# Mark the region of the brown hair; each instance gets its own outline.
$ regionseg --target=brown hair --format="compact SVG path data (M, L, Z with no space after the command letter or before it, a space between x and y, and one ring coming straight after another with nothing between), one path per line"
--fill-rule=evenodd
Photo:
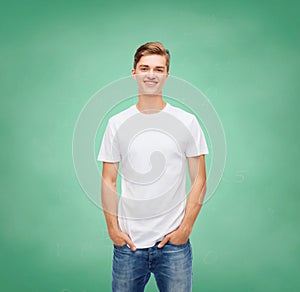
M159 42L149 42L139 47L136 52L134 56L134 69L136 69L136 66L142 56L154 55L158 55L165 56L166 60L167 72L169 72L170 58L170 54L168 50Z

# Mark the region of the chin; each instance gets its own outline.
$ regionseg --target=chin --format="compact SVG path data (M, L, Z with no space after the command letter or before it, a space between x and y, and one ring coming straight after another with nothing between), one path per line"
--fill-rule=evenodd
M142 95L156 96L161 94L160 93L155 91L156 92L150 91L146 91L142 92Z
M161 93L161 91L156 88L142 88L140 92L141 94L146 95L160 95Z

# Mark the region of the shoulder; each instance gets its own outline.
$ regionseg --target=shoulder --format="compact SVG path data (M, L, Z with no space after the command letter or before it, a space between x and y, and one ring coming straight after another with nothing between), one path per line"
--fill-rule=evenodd
M116 114L109 118L108 123L111 127L117 127L119 126L129 118L133 115L135 114L135 105L133 105L128 108Z
M186 124L190 124L197 120L195 115L180 108L169 104L168 110L168 114L169 113L173 115L180 120Z

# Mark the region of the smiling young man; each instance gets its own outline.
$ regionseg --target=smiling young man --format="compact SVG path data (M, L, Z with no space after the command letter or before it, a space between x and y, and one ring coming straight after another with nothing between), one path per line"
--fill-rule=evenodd
M101 195L103 208L109 234L114 246L112 278L112 290L120 292L143 291L152 272L160 291L185 292L192 291L192 257L189 237L202 205L206 188L205 154L209 154L203 132L195 116L164 101L162 91L169 74L170 54L160 42L150 42L139 47L135 53L132 74L137 83L138 91L138 103L132 106L109 119L98 156L98 160L103 162ZM185 187L187 164L192 185L187 198ZM122 192L119 200L116 185L118 170L122 177Z

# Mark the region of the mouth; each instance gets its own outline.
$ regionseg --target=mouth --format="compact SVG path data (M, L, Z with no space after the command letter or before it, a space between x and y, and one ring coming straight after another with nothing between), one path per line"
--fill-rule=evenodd
M147 85L147 86L152 87L156 86L158 82L156 81L151 80L147 80L143 82Z

